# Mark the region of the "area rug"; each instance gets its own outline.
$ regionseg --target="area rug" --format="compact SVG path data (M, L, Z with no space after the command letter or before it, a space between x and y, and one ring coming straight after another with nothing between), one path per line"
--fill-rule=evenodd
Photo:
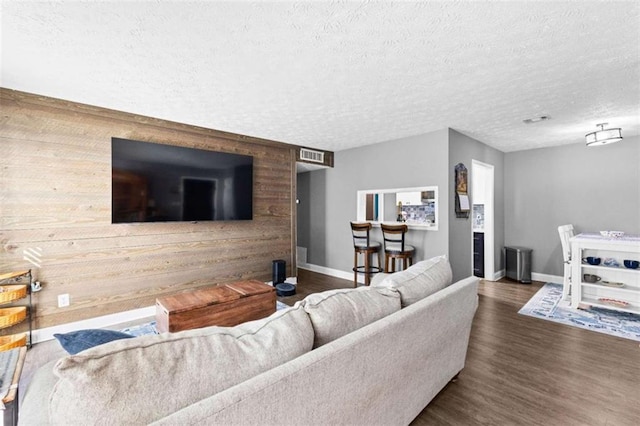
M640 315L595 307L591 307L587 309L572 309L568 300L562 302L562 284L546 283L517 313L573 326L628 339L640 341Z
M159 334L156 328L156 321L153 321L142 324L125 328L119 331L135 336L140 336L154 334ZM279 310L289 308L289 306L282 302L276 300L276 310Z

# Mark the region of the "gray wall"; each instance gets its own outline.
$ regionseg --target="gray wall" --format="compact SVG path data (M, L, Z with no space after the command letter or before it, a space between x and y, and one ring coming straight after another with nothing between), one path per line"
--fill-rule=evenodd
M449 253L455 279L471 275L471 219L456 219L453 207L454 181L453 166L462 161L471 172L471 159L495 165L495 271L504 269L502 247L513 245L532 248L532 272L562 276L562 264L557 226L572 222L578 232L614 229L640 235L640 138L626 138L618 144L588 149L582 144L522 151L505 154L453 130L445 129L431 133L335 153L335 168L298 174L298 245L308 248L308 263L344 271L352 271L353 251L349 223L356 218L356 194L358 190L435 185L439 187L440 230L436 232L412 231L409 240L417 247L416 261L444 253ZM378 229L373 235L380 238Z
M557 227L566 224L573 224L577 232L596 232L602 230L619 230L640 235L640 137L631 137L612 145L588 148L583 143L565 146L507 153L505 163L505 223L506 245L519 245L532 248L532 272L562 276L562 258Z
M503 178L505 167L505 154L463 134L449 128L449 184L447 193L452 207L448 213L450 218L449 233L449 247L450 261L454 274L454 281L472 275L472 219L456 218L454 205L455 183L454 166L461 162L467 167L469 186L473 180L471 174L472 166L472 159L494 165L494 267L496 272L502 269L502 249L505 240L504 227L505 220L504 215L504 195Z
M327 254L329 251L326 246L328 238L327 234L328 230L327 218L329 213L327 207L329 202L327 199L327 174L328 170L320 170L318 171L308 172L302 173L308 176L308 193L301 197L298 207L298 212L304 211L308 212L308 230L307 245L305 246L298 242L298 246L307 247L307 262L315 265L331 267L328 263ZM300 224L298 224L298 236L300 233ZM300 179L300 173L297 178Z
M448 221L449 198L448 193L448 130L444 129L431 133L382 143L335 153L335 168L304 173L310 176L298 176L299 182L309 179L308 196L301 195L301 204L298 208L299 213L309 211L308 263L344 271L351 271L353 264L353 244L349 222L357 218L357 190L395 188L436 185L439 189L439 212L440 226L439 231L423 231L411 230L408 236L409 243L416 246L415 260L420 260L449 252ZM301 228L306 219L299 217L298 222L300 242ZM381 242L380 229L375 229L373 236ZM308 211L303 204L309 202Z
M304 247L308 247L310 239L311 228L310 225L310 204L309 200L310 188L310 181L311 173L298 173L297 178L296 187L298 204L297 205L297 246Z

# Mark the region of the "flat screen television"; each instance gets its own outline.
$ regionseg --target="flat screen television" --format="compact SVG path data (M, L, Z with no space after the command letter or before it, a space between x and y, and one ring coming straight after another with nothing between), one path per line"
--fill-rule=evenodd
M115 138L112 138L112 223L190 221L214 221L253 220L253 157L245 155Z

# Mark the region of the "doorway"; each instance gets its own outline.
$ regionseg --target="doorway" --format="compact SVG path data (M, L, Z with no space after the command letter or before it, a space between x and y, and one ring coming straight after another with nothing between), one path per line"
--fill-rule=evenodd
M490 164L484 163L476 160L472 160L471 180L472 218L472 240L474 243L471 248L472 252L472 261L481 262L481 265L476 264L472 265L473 271L482 270L482 277L491 281L495 281L495 254L494 231L495 227L494 218L494 166ZM478 258L478 250L481 249L482 256Z

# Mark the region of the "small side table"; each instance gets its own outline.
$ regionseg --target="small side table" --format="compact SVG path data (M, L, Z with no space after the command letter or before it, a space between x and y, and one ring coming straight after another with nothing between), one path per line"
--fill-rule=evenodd
M17 425L18 420L19 400L19 382L26 356L27 347L25 346L0 352L0 395L2 398L2 405L0 408L2 411L1 421L3 426L12 426Z

